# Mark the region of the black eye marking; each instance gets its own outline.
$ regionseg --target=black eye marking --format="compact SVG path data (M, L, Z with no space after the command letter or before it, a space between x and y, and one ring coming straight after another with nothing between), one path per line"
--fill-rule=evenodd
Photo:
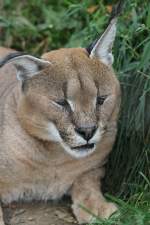
M97 99L97 105L102 105L107 97L107 95L103 95L105 96L98 96Z
M61 100L56 101L57 104L61 106L66 108L67 107L69 106L69 102L68 104L67 100L63 99L59 99Z

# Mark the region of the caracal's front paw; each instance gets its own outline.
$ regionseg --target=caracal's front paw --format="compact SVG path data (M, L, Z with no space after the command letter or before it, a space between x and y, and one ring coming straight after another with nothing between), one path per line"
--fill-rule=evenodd
M84 205L84 206L86 209L83 209L83 207L81 205L73 203L75 204L72 205L72 209L74 214L76 218L79 223L79 224L83 224L90 223L92 221L93 217L94 216L86 211L87 208L89 211L89 208L88 207Z
M74 203L72 206L73 212L76 217L76 218L80 225L81 224L91 223L93 221L94 217L94 215L101 218L105 219L109 218L112 214L118 210L117 206L113 203L105 202L99 202L97 205L97 203L93 201L94 204L91 206L89 203L91 202L86 202L86 204L80 204Z
M100 218L107 219L114 213L118 210L117 206L113 203L109 202L105 202L99 205L99 210L98 215Z

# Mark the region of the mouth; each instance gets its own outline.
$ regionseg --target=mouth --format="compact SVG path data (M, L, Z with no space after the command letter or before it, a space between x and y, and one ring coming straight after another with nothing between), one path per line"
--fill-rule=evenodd
M91 154L95 151L96 147L96 144L94 143L83 145L72 147L71 148L66 144L62 142L62 144L61 142L63 148L64 148L67 153L68 153L73 157L79 159L79 158L83 158Z
M93 143L89 144L83 145L72 147L71 149L75 151L87 151L87 152L94 149L92 148L95 148L95 144Z

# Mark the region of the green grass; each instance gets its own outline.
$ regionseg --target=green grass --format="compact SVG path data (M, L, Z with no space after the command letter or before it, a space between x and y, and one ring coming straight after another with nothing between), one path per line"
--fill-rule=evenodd
M108 225L112 224L121 225L148 225L150 212L150 196L149 192L150 188L150 4L148 0L126 0L124 11L119 19L117 36L114 47L114 51L115 61L114 66L121 84L122 92L122 102L118 126L118 133L116 142L107 165L107 175L105 179L103 187L106 193L114 194L117 198L113 201L117 201L120 206L120 214L116 215L106 222L98 220L94 224ZM36 0L24 1L14 0L12 5L12 0L4 0L0 7L0 45L11 47L23 51L38 55L46 51L62 47L76 47L81 46L85 47L104 30L110 15L107 9L107 6L117 1L93 0L78 1L72 0L57 1L49 0ZM93 13L88 11L94 5L96 9Z
M150 175L148 170L149 166L149 159L150 151L149 147L150 141L150 124L149 107L150 85L150 66L149 68L150 58L149 50L150 44L150 37L149 39L150 29L149 25L150 21L150 5L148 6L146 1L130 1L134 3L132 7L127 4L126 12L120 19L120 24L115 47L115 57L116 55L115 67L118 72L119 77L122 87L122 106L119 124L119 128L117 141L114 147L114 151L112 154L109 172L109 175L113 181L113 185L115 189L118 185L121 192L127 194L132 193L133 187L131 189L129 183L145 184L145 181L141 175L141 171L147 177ZM116 176L118 169L121 173L121 176Z
M150 194L141 192L143 193L141 193L137 194L128 199L128 202L125 203L125 202L116 198L112 197L109 196L109 199L115 202L119 207L119 211L113 215L107 220L103 219L103 220L99 218L95 218L93 223L91 224L94 225L150 225L150 203L148 200L149 197L150 199Z

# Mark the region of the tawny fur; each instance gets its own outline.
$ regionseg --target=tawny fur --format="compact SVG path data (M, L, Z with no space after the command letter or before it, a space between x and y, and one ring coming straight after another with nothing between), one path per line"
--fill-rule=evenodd
M79 48L75 49L62 49L44 54L42 58L51 62L51 66L46 68L36 76L26 82L23 93L21 89L21 84L17 81L15 68L10 64L6 65L0 69L0 198L2 202L8 203L22 199L26 200L41 199L39 200L58 199L67 193L71 195L73 203L73 211L79 222L84 223L91 221L91 216L79 206L82 205L93 213L102 217L108 217L116 210L116 206L111 203L107 203L100 190L100 180L104 175L104 165L108 155L112 148L115 139L117 128L117 119L120 102L120 87L112 69L96 59L90 59L85 49ZM74 158L65 152L62 146L58 143L49 140L48 133L46 128L48 121L55 121L58 130L62 132L68 131L66 140L70 146L76 145L73 137L74 133L74 127L67 112L64 111L60 112L55 106L51 106L50 101L62 97L65 88L66 95L76 103L73 117L78 125L90 123L102 124L103 128L102 137L98 143L95 151L87 157L79 159ZM94 107L92 103L93 99L97 94L98 87L101 95L109 95L110 97L100 109L100 115L98 122ZM1 47L0 48L0 59L12 51Z

